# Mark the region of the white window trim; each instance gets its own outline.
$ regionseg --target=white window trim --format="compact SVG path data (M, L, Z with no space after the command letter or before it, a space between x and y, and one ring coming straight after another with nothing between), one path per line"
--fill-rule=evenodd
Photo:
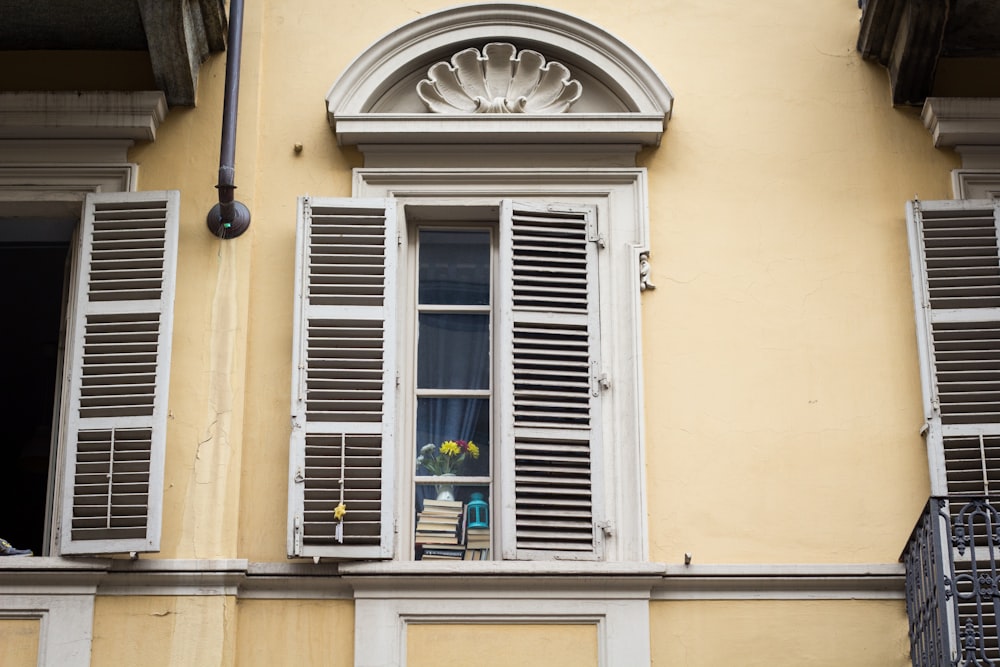
M94 586L87 586L84 590L76 591L72 594L23 594L5 592L0 597L0 621L20 619L40 621L37 657L37 665L57 665L64 667L89 667L91 660L92 633L94 612Z
M935 147L952 148L962 157L962 167L952 171L953 196L957 199L977 199L1000 198L1000 98L963 98L931 97L926 100L922 112L923 123L932 135Z
M601 514L610 520L610 534L605 542L604 561L640 561L647 558L642 386L640 302L640 255L648 250L648 221L646 215L645 170L636 168L588 169L361 169L355 170L354 197L394 197L398 204L414 203L495 204L504 199L595 205L598 216L606 219L608 256L602 260L601 280L602 328L602 357L613 386L609 396L613 418L604 420L603 442L617 444L603 448L604 459L594 468L604 476L605 506ZM399 495L395 509L397 517L409 509L410 498ZM400 466L396 488L409 488L410 475Z
M952 171L953 190L955 199L1000 199L1000 169L967 169L963 168Z
M521 581L450 579L446 577L380 578L346 577L355 588L355 667L405 666L407 662L407 631L410 626L420 624L485 624L596 625L598 638L597 659L600 667L615 665L648 665L650 660L649 601L653 579L646 577L606 578L591 576L586 584L561 584L552 580L534 580L529 593Z

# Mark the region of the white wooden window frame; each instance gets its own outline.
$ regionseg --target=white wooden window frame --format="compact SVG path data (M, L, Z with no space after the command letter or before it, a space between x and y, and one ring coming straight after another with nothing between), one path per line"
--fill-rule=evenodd
M641 328L639 308L639 255L648 249L645 170L637 168L468 169L428 168L424 169L364 168L354 171L354 196L361 198L394 198L398 205L416 204L442 206L496 206L505 198L528 203L590 206L606 225L602 226L606 251L600 254L601 356L613 390L607 393L600 441L613 444L602 448L602 458L594 463L595 486L604 487L604 502L598 514L606 519L598 529L604 532L603 559L608 561L645 560L647 553L642 405ZM397 488L410 488L412 467L399 459L405 454L397 453ZM397 517L410 511L412 500L408 494L397 498L394 510ZM396 558L406 557L397 545Z

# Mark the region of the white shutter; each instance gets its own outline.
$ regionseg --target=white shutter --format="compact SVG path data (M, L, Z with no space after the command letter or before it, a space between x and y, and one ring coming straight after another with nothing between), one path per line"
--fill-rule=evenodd
M552 558L591 559L601 557L602 535L596 528L601 494L594 467L599 457L600 409L603 373L598 359L599 343L596 222L591 211L503 202L500 236L500 331L501 377L497 392L500 407L503 558L511 559Z
M397 235L394 200L322 199L300 198L298 222L289 497L288 555L342 558L387 558L392 556L392 489L394 428ZM342 526L342 542L337 540L334 510L342 499L347 509Z
M67 361L70 387L65 420L59 545L62 555L158 551L160 538L173 301L177 250L179 195L178 191L93 194L87 196L76 258L75 291L70 309L72 333Z
M932 495L957 497L986 496L1000 500L1000 261L998 257L998 224L1000 220L1000 203L989 200L956 200L946 201L911 202L908 206L911 258L927 427L927 438L932 481Z

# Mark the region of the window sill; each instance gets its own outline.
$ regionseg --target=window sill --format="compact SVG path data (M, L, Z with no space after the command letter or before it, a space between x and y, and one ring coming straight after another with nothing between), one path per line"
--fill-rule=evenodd
M548 561L435 561L431 562L411 561L340 563L338 571L346 579L379 578L405 579L412 576L418 581L455 578L482 580L491 579L521 579L531 577L555 579L572 577L577 585L582 581L591 581L603 586L610 580L643 580L647 584L660 580L666 572L666 566L660 563L638 562Z

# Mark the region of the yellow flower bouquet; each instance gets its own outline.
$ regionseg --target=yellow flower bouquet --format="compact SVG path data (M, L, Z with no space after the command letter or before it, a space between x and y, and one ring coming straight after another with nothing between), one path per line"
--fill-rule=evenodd
M461 475L462 468L468 459L477 459L480 452L478 446L471 441L459 440L447 440L438 445L430 442L421 448L416 462L418 466L423 468L432 475Z

